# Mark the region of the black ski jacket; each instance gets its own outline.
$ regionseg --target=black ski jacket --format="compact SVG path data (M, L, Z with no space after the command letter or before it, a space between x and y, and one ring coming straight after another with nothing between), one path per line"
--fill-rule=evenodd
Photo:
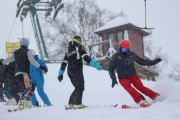
M25 46L20 46L22 47L14 52L15 64L15 70L16 74L18 72L24 72L29 74L30 68L30 61L29 63L27 52L30 50Z
M118 73L118 78L119 80L123 78L127 78L137 74L134 66L134 62L138 63L138 64L143 66L147 65L149 66L157 64L155 61L150 60L146 60L141 58L136 54L134 52L130 51L127 55L123 55L119 52L115 53L112 57L110 61L108 69L109 73L110 76L112 80L116 80L115 72L114 72L116 68L117 75Z
M15 62L12 62L7 65L0 65L0 82L2 83L6 83L4 82L8 79L13 80L15 79Z
M0 65L0 83L4 83L6 75L7 65Z
M65 52L65 56L61 65L61 70L65 70L67 63L68 65L68 73L72 73L76 71L77 73L77 71L82 72L83 68L83 59L88 63L90 63L91 59L87 54L85 50L82 45L74 41L70 41L68 49L66 53Z

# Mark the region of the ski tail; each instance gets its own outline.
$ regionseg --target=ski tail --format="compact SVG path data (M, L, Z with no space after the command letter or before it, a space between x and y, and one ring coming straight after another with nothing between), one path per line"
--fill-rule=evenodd
M8 112L15 112L19 110L15 108L16 109L8 109Z
M122 109L129 109L136 108L140 108L138 107L126 105L122 105Z
M125 109L133 109L142 108L139 106L134 106L126 105L122 105L122 107L120 108Z

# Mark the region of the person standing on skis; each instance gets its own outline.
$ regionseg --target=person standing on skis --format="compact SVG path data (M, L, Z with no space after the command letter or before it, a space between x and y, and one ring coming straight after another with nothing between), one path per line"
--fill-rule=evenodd
M84 89L84 84L83 67L83 60L84 60L92 66L96 68L97 70L101 70L103 69L100 63L95 60L90 58L87 54L85 48L81 43L81 37L79 36L74 36L72 40L69 43L68 49L66 53L60 68L58 75L58 80L61 82L63 79L63 74L65 70L67 63L68 65L67 72L69 77L71 81L71 82L75 88L75 89L72 93L69 99L69 107L80 109L87 107L88 106L83 105L82 102L83 92L85 88Z
M7 102L6 100L6 104L9 105L17 105L17 103L15 99L15 96L19 93L17 93L16 89L13 88L16 88L18 83L15 79L15 61L12 62L7 65L2 65L6 67L5 73L3 74L5 75L4 84L3 92L8 100Z
M14 86L16 86L15 79L15 73L14 75L15 70L13 69L15 69L15 65L14 62L9 63L8 65L4 65L2 64L3 60L4 59L0 59L0 90L1 94L4 94L5 95L7 99L5 101L4 97L2 100L5 102L6 102L7 105L16 105L17 103L13 96L13 94L15 91L13 89ZM1 89L1 85L3 85L2 87ZM0 94L0 98L1 100L1 96Z
M2 61L3 63L3 59L0 59L0 102L5 102L5 100L3 94L3 85L5 78L4 71L6 70L5 67L4 68Z
M44 105L49 106L51 106L51 103L47 95L44 90L44 76L42 70L38 68L31 64L30 65L30 79L33 85L33 89L35 90L37 86L37 90L40 97L43 100L44 104ZM36 54L34 50L32 50L33 55L35 60L42 66L46 67L47 68L46 64L43 60L39 58L37 54ZM31 101L33 106L38 106L36 107L40 106L35 94L36 93L33 93Z
M112 56L109 65L109 69L108 67L109 74L112 80L112 88L116 85L114 84L118 84L116 80L115 71L114 73L115 69L116 69L118 76L118 78L119 82L124 89L129 93L136 103L140 105L142 107L146 107L150 105L137 90L138 90L145 95L149 97L153 100L154 100L159 96L161 96L158 93L144 86L137 74L134 66L134 62L138 63L138 64L143 66L147 65L150 66L155 65L161 61L160 57L154 60L146 60L141 58L135 53L131 51L130 50L131 44L129 40L122 40L120 43L120 47L119 51ZM134 87L131 86L133 85Z
M29 43L29 39L25 38L21 38L23 39L20 39L20 48L15 51L14 52L10 57L6 58L3 62L3 64L7 64L11 62L15 61L15 78L18 83L16 87L14 88L17 92L15 93L18 93L15 98L18 103L18 109L31 108L31 100L30 102L31 95L27 93L31 93L32 92L31 89L30 81L28 80L30 72L30 63L39 68L45 72L46 72L49 70L43 66L42 66L37 62L36 61L33 56L32 51L28 49Z

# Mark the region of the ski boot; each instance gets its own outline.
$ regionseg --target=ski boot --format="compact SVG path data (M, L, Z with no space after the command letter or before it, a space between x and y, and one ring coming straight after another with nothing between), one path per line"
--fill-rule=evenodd
M2 98L1 96L0 101L1 102L6 102L6 101L3 96Z
M33 105L32 103L32 107L42 107L40 106L38 101L36 101Z
M25 107L24 108L25 100L19 100L17 108L19 110L23 110Z
M32 106L31 101L27 100L25 100L24 104L24 108L29 108L29 110Z
M78 105L70 104L69 103L69 108L76 109L83 109L89 107L83 104Z
M150 104L148 103L142 103L140 106L140 107L145 108L150 106Z
M141 106L139 107L145 108L150 106L150 104L145 100L141 100L138 104Z
M16 98L13 98L6 102L7 105L17 105L17 103L15 99Z

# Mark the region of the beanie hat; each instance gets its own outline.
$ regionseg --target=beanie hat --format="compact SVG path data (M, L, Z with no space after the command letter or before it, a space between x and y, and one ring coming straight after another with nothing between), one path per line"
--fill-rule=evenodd
M20 45L23 46L29 47L29 39L25 38L22 38L20 41Z
M129 40L122 40L119 45L120 45L120 48L130 48L131 46L131 44Z

